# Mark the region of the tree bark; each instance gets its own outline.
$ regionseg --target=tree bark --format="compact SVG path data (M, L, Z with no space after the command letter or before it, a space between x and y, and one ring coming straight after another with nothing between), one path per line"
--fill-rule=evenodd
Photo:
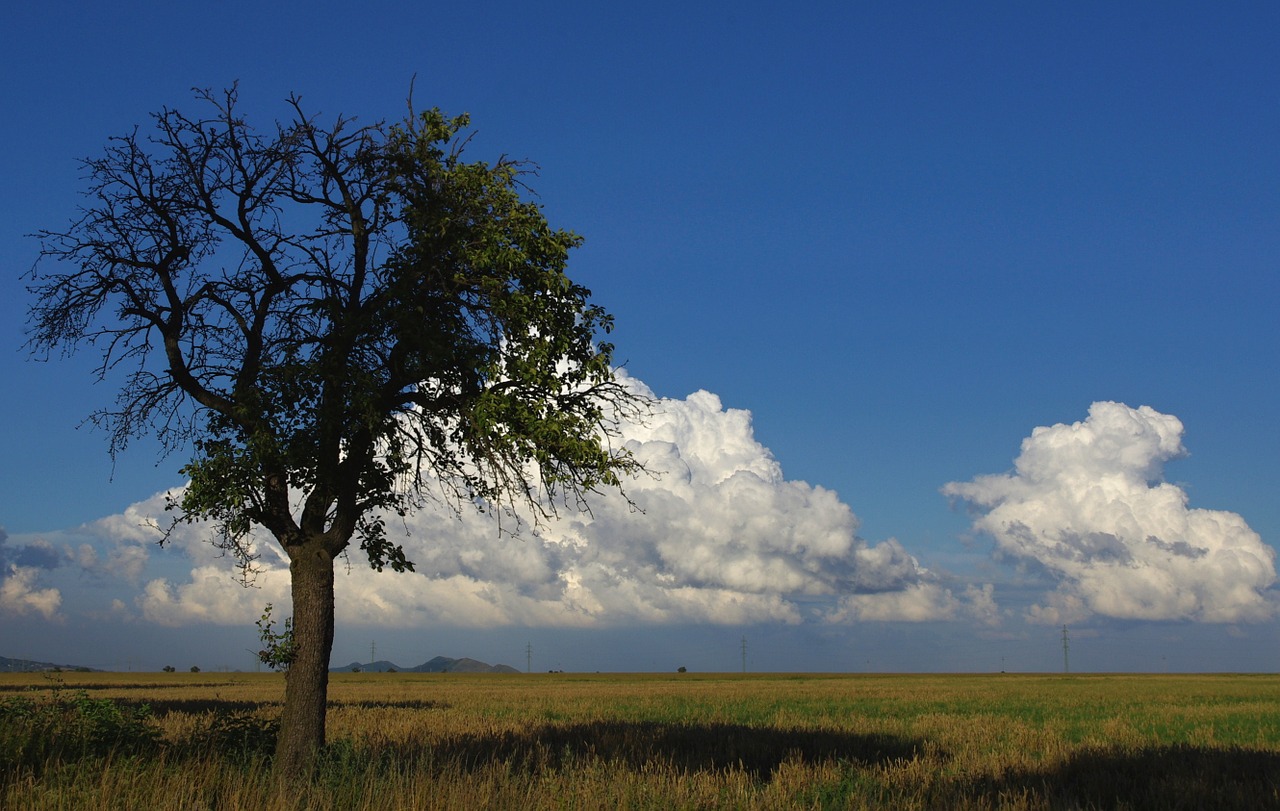
M326 701L330 658L334 635L334 577L333 558L317 538L292 549L290 568L293 609L293 636L296 646L295 656L286 673L285 700L275 758L274 769L278 776L289 778L309 778L314 765L316 754L325 744Z

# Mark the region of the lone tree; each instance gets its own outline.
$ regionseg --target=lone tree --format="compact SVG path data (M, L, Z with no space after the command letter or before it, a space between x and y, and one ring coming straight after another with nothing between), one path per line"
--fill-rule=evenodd
M286 776L306 776L324 739L329 662L334 632L334 561L355 542L376 570L414 568L385 525L433 500L499 514L525 505L536 518L579 507L590 493L615 488L640 466L617 442L617 422L644 406L615 379L610 345L599 340L613 321L564 270L579 236L549 226L539 206L522 198L531 166L502 157L493 163L463 161L469 118L410 110L401 122L365 124L340 116L323 125L291 96L287 120L256 130L239 114L235 89L196 92L199 116L165 108L153 116L154 131L110 138L102 156L85 159L87 202L64 230L39 231L40 257L30 274L29 348L40 358L89 345L102 354L97 377L124 376L115 404L90 416L108 432L113 456L134 437L155 433L166 451L189 452L188 485L170 505L179 522L210 521L214 543L230 552L249 576L255 568L254 527L268 531L290 559L293 643L275 769Z

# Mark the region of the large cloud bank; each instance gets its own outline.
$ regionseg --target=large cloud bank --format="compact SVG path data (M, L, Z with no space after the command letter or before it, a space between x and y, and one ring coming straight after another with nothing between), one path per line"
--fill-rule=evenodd
M1270 588L1276 580L1273 551L1236 513L1189 508L1185 491L1163 480L1163 464L1184 455L1182 422L1145 406L1135 409L1115 402L1096 402L1085 421L1037 428L1023 442L1012 473L979 477L969 482L946 484L943 493L975 507L974 529L994 538L998 553L1056 580L1056 588L1027 612L1029 620L1057 624L1096 615L1127 619L1229 622L1261 620L1272 616L1275 603Z
M418 570L414 573L374 573L353 553L350 566L337 577L339 621L409 627L426 624L480 627L507 625L580 626L645 623L778 623L953 619L975 613L988 620L995 612L990 589L971 588L954 595L893 538L873 545L857 537L858 519L833 491L786 478L770 451L754 439L749 411L724 408L718 397L702 390L683 400L660 399L645 421L622 426L626 445L655 475L629 481L626 490L635 507L614 494L594 499L589 514L570 511L537 527L527 522L517 537L500 534L490 518L441 508L387 521ZM196 621L243 623L255 617L265 602L288 605L288 567L273 543L262 542L264 568L253 591L236 584L225 561L201 539L208 527L179 526L172 545L189 557L181 575L146 579L133 607L147 621L173 625ZM154 541L153 520L164 500L159 497L103 522L96 530L128 549L131 531ZM639 380L622 376L638 393L653 395Z

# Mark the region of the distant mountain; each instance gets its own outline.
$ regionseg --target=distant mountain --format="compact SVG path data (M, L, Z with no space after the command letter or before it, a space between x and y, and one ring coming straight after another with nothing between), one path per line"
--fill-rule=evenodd
M35 672L59 670L67 671L96 672L96 669L81 666L33 661L29 660L0 657L0 672Z
M456 659L438 656L429 661L413 668L403 668L389 661L383 660L366 664L354 662L342 667L331 668L331 672L351 672L357 669L362 672L386 672L390 671L428 673L519 673L520 671L507 665L491 665L469 658Z
M409 670L413 672L422 672L445 673L455 672L464 673L518 673L519 671L512 667L505 665L491 665L469 658L454 659L438 656L425 663Z
M353 662L346 666L335 668L330 668L330 672L350 672L358 669L363 672L373 672L404 671L405 669L394 663L387 660L379 660L379 661L368 663Z

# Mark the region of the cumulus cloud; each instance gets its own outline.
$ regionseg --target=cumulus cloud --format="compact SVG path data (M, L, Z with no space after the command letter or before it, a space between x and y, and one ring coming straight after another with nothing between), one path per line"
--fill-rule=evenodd
M611 493L592 500L590 514L570 510L540 525L526 520L517 538L499 534L489 516L432 508L386 522L418 570L413 573L373 573L353 551L351 566L337 578L339 622L407 627L428 624L480 627L507 625L580 627L627 623L781 623L948 619L988 612L991 594L980 590L952 594L893 538L873 545L857 536L858 520L850 508L828 489L785 478L774 456L755 439L749 411L725 408L717 396L701 390L684 399L660 399L646 420L620 426L626 447L656 475L626 482L627 499ZM241 590L205 538L210 530L197 524L177 526L173 540L192 564L189 578L151 578L135 604L144 618L164 625L196 621L242 623L255 617L265 602L288 604L287 561L264 539L260 591ZM157 498L124 516L104 520L101 525L118 537L146 536L164 499ZM619 379L642 395L653 396L644 384L623 374Z
M582 625L622 622L796 623L808 620L849 621L860 617L842 607L839 600L857 594L881 607L875 619L935 619L954 615L957 601L894 539L872 545L857 536L858 518L831 490L786 478L774 456L755 439L749 411L725 408L717 396L701 390L682 400L661 399L645 422L621 426L626 447L655 475L629 481L626 489L636 508L612 494L594 501L590 514L569 513L516 540L497 537L488 521L436 512L423 512L411 518L405 547L429 582L415 583L401 606L435 600L431 612L448 611L450 606L473 605L459 621L492 624L518 623ZM624 378L638 393L653 396L637 379ZM922 590L934 597L927 605L912 597ZM892 594L912 595L893 603Z
M1046 574L1058 585L1028 611L1029 620L1054 624L1074 621L1092 615L1131 619L1231 622L1261 620L1272 616L1275 604L1270 588L1275 582L1274 551L1235 513L1189 507L1187 493L1162 478L1165 463L1185 455L1182 422L1146 406L1135 409L1116 402L1096 402L1085 421L1037 428L1023 442L1013 472L946 484L942 493L970 504L975 510L973 528L994 538L998 554Z
M143 592L135 601L143 619L161 625L176 627L196 622L237 625L252 622L267 602L287 602L287 588L282 590L280 586L288 583L279 569L265 573L252 601L246 599L245 588L230 575L226 567L203 565L191 571L191 581L175 586L162 577L147 582Z
M82 573L94 577L136 579L140 576L149 558L149 552L164 536L161 521L166 527L171 520L165 516L165 508L172 491L165 491L129 506L124 512L95 520L74 528L42 533L36 537L24 536L23 542L14 544L4 530L0 527L0 565L9 564L52 570L68 565L79 568Z
M38 588L37 583L39 572L36 568L16 566L11 564L7 568L6 576L0 583L0 613L23 615L30 613L39 613L49 620L59 619L58 612L62 597L59 590L55 588Z
M27 543L9 545L9 534L0 526L0 568L7 568L11 566L44 570L57 569L63 562L63 556L59 549L45 539L37 538Z
M918 621L967 619L989 626L998 626L1001 621L1001 614L994 599L994 587L990 584L966 586L958 597L952 591L935 582L919 581L899 590L885 592L848 595L840 599L837 610L830 617L830 621Z
M145 548L137 545L118 544L108 552L105 558L90 543L81 543L77 548L69 549L68 555L84 573L100 579L123 579L130 582L137 582L144 572L149 555Z
M38 588L41 572L55 569L62 564L62 556L52 544L39 539L27 544L10 545L8 533L0 526L0 614L21 615L38 613L51 620L58 618L58 610L61 603L61 592L56 588Z

